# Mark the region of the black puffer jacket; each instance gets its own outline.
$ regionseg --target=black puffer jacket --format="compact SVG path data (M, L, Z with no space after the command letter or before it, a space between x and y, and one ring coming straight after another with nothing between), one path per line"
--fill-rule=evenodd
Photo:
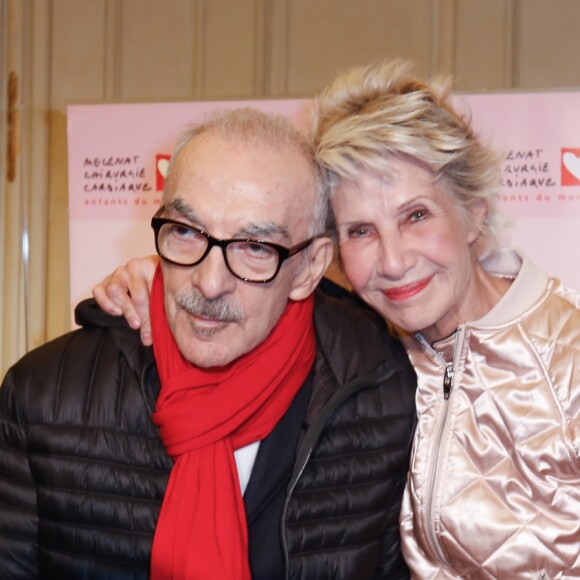
M8 372L0 393L0 578L147 578L152 539L171 464L150 417L159 387L152 351L141 346L138 333L129 329L121 319L109 317L84 303L84 329L69 333L29 353ZM301 438L283 511L282 537L286 574L290 578L406 578L408 574L399 550L398 516L415 418L414 405L415 376L401 347L387 335L383 324L370 313L317 291L315 314L318 348L313 375L312 393L306 414L307 429Z

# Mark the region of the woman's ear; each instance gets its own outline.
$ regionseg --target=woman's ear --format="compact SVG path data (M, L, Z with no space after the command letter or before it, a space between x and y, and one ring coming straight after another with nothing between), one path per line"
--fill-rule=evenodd
M314 240L308 250L308 254L304 262L293 278L289 298L296 301L303 300L309 296L314 291L331 262L334 250L334 245L332 240L327 237L321 237Z
M479 237L482 231L488 212L488 206L487 201L480 199L470 204L467 209L469 217L468 239L469 243L475 242Z

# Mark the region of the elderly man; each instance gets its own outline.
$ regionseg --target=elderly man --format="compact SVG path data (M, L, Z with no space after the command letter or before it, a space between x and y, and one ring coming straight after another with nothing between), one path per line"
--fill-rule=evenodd
M154 278L151 300L153 349L142 345L138 334L120 318L109 317L87 301L76 310L82 327L28 354L9 371L0 392L0 578L207 578L396 578L408 576L399 548L398 518L414 421L414 375L400 346L390 338L381 322L338 288L329 287L334 297L317 288L332 255L325 188L307 141L280 119L245 109L223 113L184 135L171 160L162 206L151 221L161 264Z

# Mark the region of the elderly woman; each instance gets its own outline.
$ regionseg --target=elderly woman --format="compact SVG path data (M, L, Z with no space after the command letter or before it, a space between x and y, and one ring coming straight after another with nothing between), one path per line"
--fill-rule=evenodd
M415 578L567 578L580 576L580 296L538 270L524 255L513 250L498 250L496 239L499 218L494 204L499 185L499 159L474 133L470 125L451 105L448 82L424 83L410 75L408 64L396 62L352 71L338 78L318 99L315 138L320 163L326 169L331 185L331 201L337 225L341 264L354 290L387 320L404 343L418 376L417 409L419 417L401 519L401 537L405 558ZM104 306L113 307L103 285L96 291Z
M580 576L580 296L541 272L524 255L512 250L497 251L496 236L498 221L495 200L499 185L499 161L452 106L446 82L423 83L409 74L408 65L397 62L388 65L354 70L336 80L318 99L318 121L315 137L320 161L329 174L342 264L353 289L390 323L403 341L418 375L417 408L419 418L401 519L402 551L415 578L564 578Z

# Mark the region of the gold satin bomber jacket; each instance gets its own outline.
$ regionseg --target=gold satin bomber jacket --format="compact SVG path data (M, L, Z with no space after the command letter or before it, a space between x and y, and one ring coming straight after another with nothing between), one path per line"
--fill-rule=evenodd
M522 255L512 250L503 250L483 264L487 272L515 279L497 305L479 321L461 325L454 335L430 346L420 337L402 337L418 376L417 409L419 419L401 516L401 538L404 555L414 578L425 580L458 578L481 579L559 579L580 577L580 294L564 288L556 279L547 277ZM450 380L446 399L443 384L446 369Z

